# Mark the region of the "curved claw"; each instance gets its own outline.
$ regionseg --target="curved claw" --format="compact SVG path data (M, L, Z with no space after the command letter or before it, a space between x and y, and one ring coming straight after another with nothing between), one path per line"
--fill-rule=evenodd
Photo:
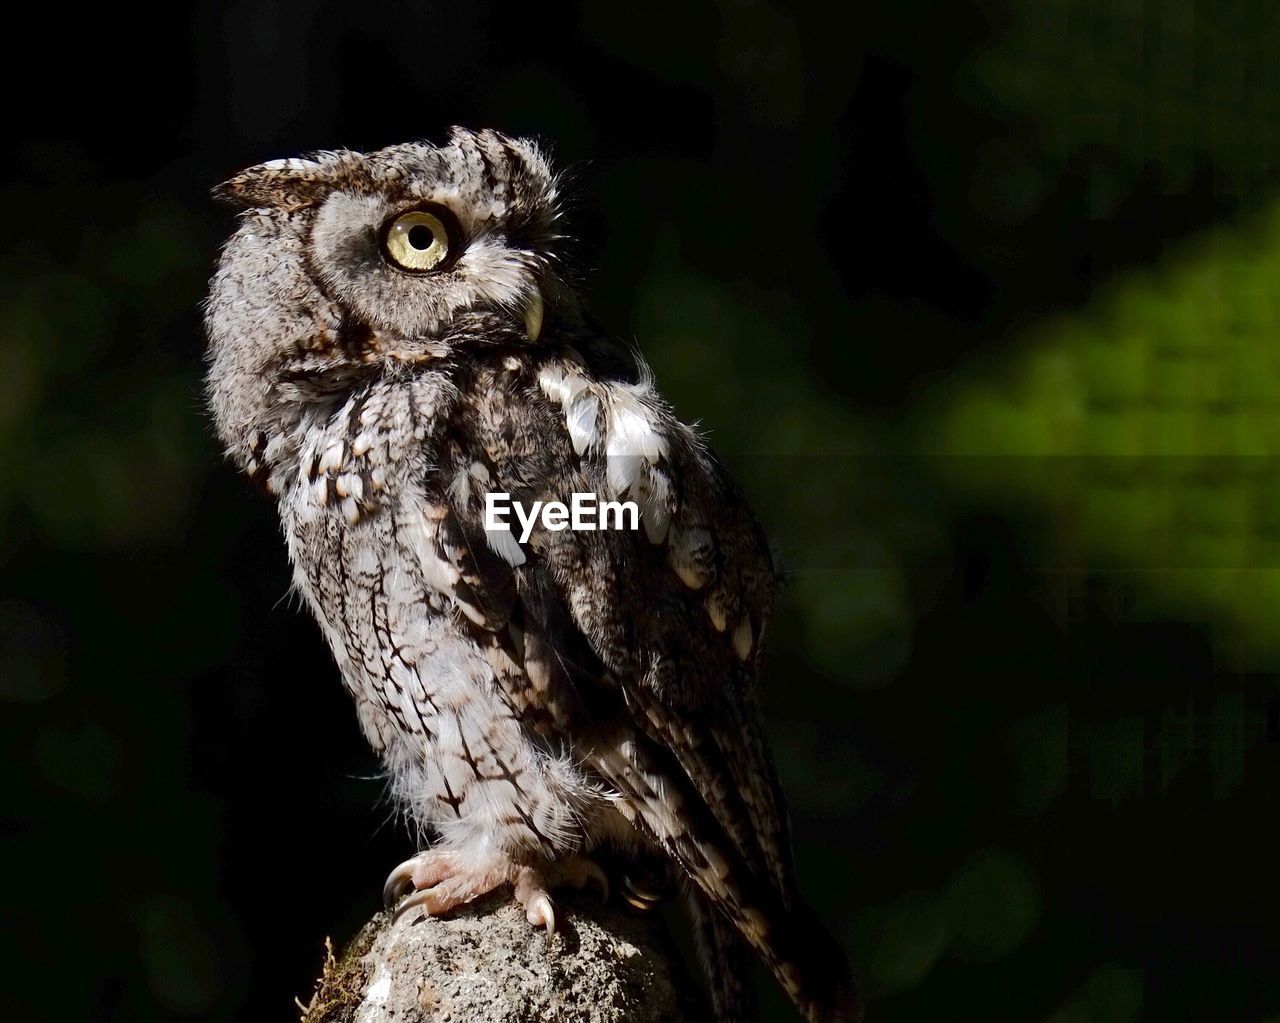
M665 866L652 863L640 863L627 870L621 878L621 894L626 903L639 912L648 912L669 899L673 893L674 881L669 870Z
M531 897L526 906L526 916L529 923L535 927L544 926L548 935L554 934L556 927L556 920L554 906L549 896L543 891Z
M382 893L384 908L390 910L403 895L414 887L413 880L413 871L417 860L411 859L400 864L392 870L385 881Z
M398 921L407 912L418 906L432 903L434 899L434 890L429 888L415 891L408 895L394 910L392 914L392 923ZM427 909L428 913L433 912L433 907L428 904Z
M457 866L455 854L444 850L425 850L399 864L389 875L383 887L384 908L390 909L401 896L411 889L425 889L437 884L455 873Z

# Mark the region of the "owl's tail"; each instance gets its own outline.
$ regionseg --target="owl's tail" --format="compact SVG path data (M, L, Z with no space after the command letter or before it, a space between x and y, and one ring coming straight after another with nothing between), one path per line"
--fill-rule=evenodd
M757 913L748 912L738 927L740 934L760 955L808 1023L860 1023L864 1014L863 1004L851 976L844 952L810 908L802 903L787 909L777 906L762 909Z
M720 1023L758 1023L761 1017L753 977L753 961L750 951L734 926L698 891L691 887L686 891L685 900L689 908L696 947L708 981L715 1019Z
M685 895L693 919L695 941L707 975L717 1023L754 1023L761 1017L753 982L752 951L758 953L808 1023L860 1023L864 1010L841 949L807 905L787 910L776 904L767 908L756 904L738 914L721 912L701 891L691 887Z
M594 764L628 798L617 805L684 871L693 888L695 920L701 952L706 960L719 1023L744 1023L743 1006L749 1007L750 973L741 963L740 949L743 942L761 957L808 1023L859 1023L864 1013L843 951L815 915L795 894L766 876L768 871L749 862L683 774L674 768L663 770L662 754L654 748L642 749L635 740L596 750Z

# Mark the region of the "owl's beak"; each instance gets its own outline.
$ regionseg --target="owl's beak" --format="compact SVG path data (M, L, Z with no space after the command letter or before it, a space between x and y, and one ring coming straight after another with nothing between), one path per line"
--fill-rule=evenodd
M540 290L535 284L526 302L524 312L524 321L527 337L530 342L537 342L541 336L544 314L544 301Z

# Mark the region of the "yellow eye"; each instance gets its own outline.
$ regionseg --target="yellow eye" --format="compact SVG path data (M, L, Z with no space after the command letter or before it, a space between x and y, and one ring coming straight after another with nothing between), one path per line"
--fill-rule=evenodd
M422 272L436 269L444 263L450 252L450 238L444 222L439 216L425 210L414 210L395 217L383 230L383 247L386 257L396 266L407 271Z

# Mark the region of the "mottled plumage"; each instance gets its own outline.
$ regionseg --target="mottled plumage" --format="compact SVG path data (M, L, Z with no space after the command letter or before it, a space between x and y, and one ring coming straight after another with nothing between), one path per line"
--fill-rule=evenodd
M754 685L774 590L774 570L760 528L702 438L672 415L637 356L602 336L587 317L561 258L560 186L537 146L490 132L454 131L446 145L409 144L370 154L339 152L260 165L226 182L218 193L244 210L215 275L207 309L210 405L231 458L276 496L299 590L325 633L369 740L385 762L399 801L434 844L391 875L389 895L414 887L411 903L437 913L509 882L534 923L555 926L550 887L601 879L588 854L665 855L686 877L720 1019L743 1019L751 1002L733 948L742 939L758 951L810 1021L854 1018L843 958L799 899L793 879L783 805L756 708ZM500 491L527 505L587 492L638 503L643 523L637 532L535 529L528 541L484 529L484 499Z

